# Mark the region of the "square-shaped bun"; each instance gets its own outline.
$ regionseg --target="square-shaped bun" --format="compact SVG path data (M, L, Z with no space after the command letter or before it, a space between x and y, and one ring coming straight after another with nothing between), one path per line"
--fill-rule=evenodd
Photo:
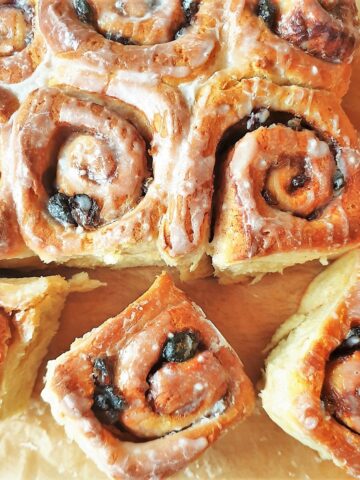
M116 317L112 318L73 343L69 351L48 364L46 383L42 396L51 406L52 413L57 422L65 426L66 432L101 469L112 478L163 478L179 470L197 457L230 425L247 417L255 405L253 388L238 357L218 331L205 317L204 313L180 290L176 288L170 276L163 273L146 293Z

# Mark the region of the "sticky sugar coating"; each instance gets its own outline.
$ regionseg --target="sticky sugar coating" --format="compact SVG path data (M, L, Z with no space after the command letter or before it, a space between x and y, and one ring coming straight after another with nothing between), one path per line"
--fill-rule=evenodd
M87 455L94 460L101 470L117 479L130 478L164 478L179 470L201 454L228 426L250 414L254 405L254 392L235 353L196 305L191 302L182 291L176 288L169 275L163 274L146 293L120 314L110 319L74 343L70 350L49 365L43 398L50 403L52 412L56 420L64 425Z
M181 2L177 0L150 2L143 0L134 3L130 0L126 0L120 3L114 2L114 5L104 4L99 1L88 2L87 0L73 0L73 6L77 16L81 22L91 25L103 35L106 39L126 45L153 44L169 42L182 35L187 27L191 24L197 13L200 1L196 0L185 0Z

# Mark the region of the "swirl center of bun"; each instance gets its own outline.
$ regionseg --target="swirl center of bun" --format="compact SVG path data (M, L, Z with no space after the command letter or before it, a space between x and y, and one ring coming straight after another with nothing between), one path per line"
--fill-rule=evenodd
M331 151L327 143L319 139L309 130L296 131L283 125L274 124L269 127L261 127L256 130L245 135L236 145L231 154L231 168L235 178L239 178L240 170L247 181L238 182L238 194L246 202L247 197L253 197L256 201L258 212L270 213L270 209L275 209L309 219L320 209L324 208L333 198L333 180L336 170L336 164ZM249 190L253 190L253 194L249 194Z
M93 182L97 184L101 184L108 181L114 174L116 169L116 165L111 151L108 144L102 139L88 134L72 134L62 147L59 153L59 165L65 164L78 172L79 176L86 177L89 182ZM64 188L64 192L72 196L75 192L66 192L66 185L62 185L61 182L69 183L59 174L58 186ZM61 172L64 170L61 167Z

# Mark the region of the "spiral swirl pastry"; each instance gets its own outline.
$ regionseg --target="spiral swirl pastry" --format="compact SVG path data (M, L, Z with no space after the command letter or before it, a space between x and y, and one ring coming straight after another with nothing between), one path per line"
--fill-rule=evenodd
M213 238L210 248L216 272L224 281L238 280L243 275L256 276L270 271L282 271L285 267L313 259L333 256L359 245L359 206L356 198L360 180L358 136L335 99L330 93L309 90L298 87L282 87L268 81L257 79L237 80L226 75L218 75L218 78L204 88L199 97L193 137L189 142L194 156L200 155L209 161L201 165L196 177L204 179L203 192L212 174L216 156L216 206L213 217ZM205 223L208 216L208 206L201 212ZM211 187L206 190L211 197Z
M247 417L252 411L254 404L254 392L250 381L245 374L239 358L216 329L205 317L201 309L189 300L183 292L177 289L168 275L163 274L146 293L121 313L75 342L69 351L50 363L42 396L50 404L52 413L57 422L65 426L66 432L105 473L116 479L138 479L164 478L177 471L196 458L230 425Z
M173 83L192 79L209 68L218 47L218 31L222 8L220 2L211 0L181 2L177 0L153 2L126 0L121 2L93 0L40 0L39 5L39 16L40 28L52 50L58 57L59 61L76 61L79 77L83 76L83 70L88 75L97 70L98 77L114 69L127 72L132 72L147 82L157 78Z
M68 95L56 89L41 89L33 93L21 107L13 125L10 144L14 157L13 178L17 215L26 244L44 261L71 262L75 265L138 265L157 264L161 262L161 255L157 245L159 225L166 206L166 181L171 169L168 159L177 152L177 122L175 113L168 116L169 109L176 99L171 91L168 97L146 87L134 91L134 97L140 93L153 99L143 113L128 104L118 102L109 107ZM125 82L121 87L129 93ZM187 125L184 117L183 129ZM131 102L131 94L126 97Z
M270 78L277 83L284 84L288 83L334 91L338 95L343 96L348 88L351 71L350 65L359 34L359 25L355 0L322 1L312 0L301 1L273 0L248 0L244 3L238 0L233 0L229 9L230 26L229 31L229 58L232 66L239 69L243 76L258 76Z
M11 84L21 82L30 76L41 61L45 51L45 47L43 43L36 24L36 12L37 4L36 0L0 0L0 81L6 83Z
M312 282L301 302L298 312L282 325L272 340L272 346L276 345L266 361L265 387L261 394L264 408L269 415L281 428L304 444L318 451L322 458L332 460L338 466L345 469L349 474L357 478L360 474L359 450L360 446L359 355L360 335L360 258L359 249L338 260Z

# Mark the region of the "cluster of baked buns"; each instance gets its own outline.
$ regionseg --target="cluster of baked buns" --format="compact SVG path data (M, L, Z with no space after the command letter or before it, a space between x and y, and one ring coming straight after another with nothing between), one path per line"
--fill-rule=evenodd
M15 0L0 2L2 30L0 50L1 172L1 233L0 258L4 266L35 261L90 267L101 265L119 267L167 264L179 268L184 279L190 275L205 276L214 272L225 282L254 277L313 259L328 259L357 246L359 239L359 171L358 136L338 103L348 87L358 30L355 0L331 2L212 0L173 2L71 0L53 1Z
M162 265L177 267L183 279L215 274L224 283L247 280L315 259L324 263L360 246L360 138L340 105L349 85L352 60L359 34L356 0L0 0L0 268L19 268L53 263L84 268ZM163 275L152 289L125 311L73 345L70 351L49 366L44 398L51 404L54 417L105 472L114 478L161 478L178 470L208 447L228 425L251 414L254 402L253 389L236 354L198 308ZM357 251L349 253L314 282L296 315L279 330L272 343L279 344L268 359L263 403L270 416L291 434L347 468L351 474L360 475L357 379L360 313L357 309L359 260ZM36 370L58 326L58 318L67 294L74 289L86 290L100 285L83 276L68 282L59 277L0 282L0 417L21 411L30 395ZM13 371L24 371L24 402L13 402ZM146 351L146 361L138 363L138 351Z

